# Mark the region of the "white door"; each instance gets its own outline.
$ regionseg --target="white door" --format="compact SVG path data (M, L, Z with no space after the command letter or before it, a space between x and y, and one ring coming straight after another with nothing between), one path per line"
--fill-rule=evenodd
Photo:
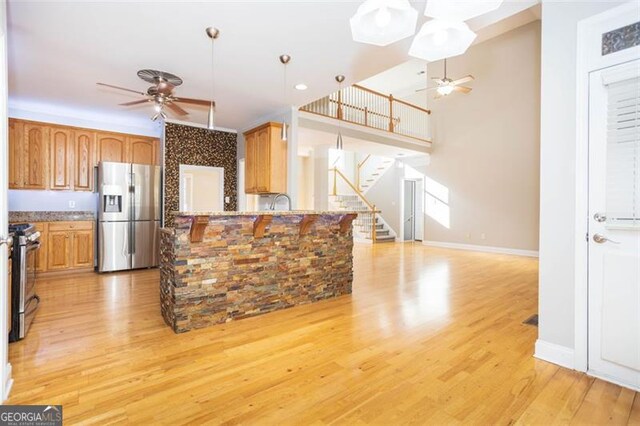
M7 60L6 19L6 2L1 2L0 7L0 240L4 241L7 236L8 218L7 197L8 181L8 145L7 140L8 136L7 115ZM11 371L11 366L8 361L8 341L7 337L8 307L8 300L7 296L8 290L8 269L7 261L8 253L6 244L0 244L0 328L6 338L0 339L0 402L4 402L8 396L12 384Z
M589 291L589 333L588 370L590 374L636 389L640 389L640 59L627 63L592 72L589 81L589 267L588 275Z

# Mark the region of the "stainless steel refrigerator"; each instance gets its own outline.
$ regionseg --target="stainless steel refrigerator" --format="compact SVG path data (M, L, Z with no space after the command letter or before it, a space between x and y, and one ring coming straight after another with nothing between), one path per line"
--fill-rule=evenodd
M107 162L99 162L98 169L99 209L98 214L98 272L104 272L153 267L159 265L159 233L161 217L161 167L138 164Z

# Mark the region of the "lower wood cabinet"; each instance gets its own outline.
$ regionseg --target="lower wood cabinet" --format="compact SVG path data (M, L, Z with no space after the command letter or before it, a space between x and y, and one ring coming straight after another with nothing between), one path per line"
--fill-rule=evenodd
M36 270L40 272L69 271L75 270L94 269L94 223L90 221L73 221L71 222L40 222L35 224L37 230L41 232L40 240L41 245L38 257L36 261Z

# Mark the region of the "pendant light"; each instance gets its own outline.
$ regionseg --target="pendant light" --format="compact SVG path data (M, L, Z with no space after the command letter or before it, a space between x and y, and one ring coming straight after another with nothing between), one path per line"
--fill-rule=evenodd
M475 33L471 31L466 23L454 21L446 21L438 19L432 19L424 24L414 39L408 53L411 56L431 62L463 54L471 45L476 37Z
M211 40L211 99L209 107L207 122L207 127L210 131L215 129L215 112L214 89L214 47L215 41L219 36L220 32L217 28L213 27L209 27L205 29L207 35Z
M283 96L285 105L288 105L287 92L287 65L291 59L291 55L284 54L279 56L279 61L283 64L284 68L283 89ZM283 118L281 133L281 138L283 141L287 141L287 123Z
M353 41L380 46L386 46L413 35L415 31L418 17L418 13L415 9L411 7L409 0L367 0L359 6L356 13L350 20L350 24Z
M336 143L336 150L343 150L343 141L341 133L341 121L344 117L343 118L343 113L341 110L342 107L340 103L338 103L336 116L337 118L338 127ZM345 79L345 75L335 75L335 79L338 84L338 99L341 99L341 95L342 85Z

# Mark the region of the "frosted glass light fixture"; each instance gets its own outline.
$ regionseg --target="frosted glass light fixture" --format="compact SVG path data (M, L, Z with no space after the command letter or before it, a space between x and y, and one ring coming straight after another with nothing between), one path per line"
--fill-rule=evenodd
M409 55L418 58L430 61L434 61L463 54L469 47L477 36L464 22L446 21L438 19L434 19L424 24L414 39L409 51Z
M367 0L357 8L356 14L350 19L350 23L353 41L381 46L385 46L408 37L414 34L417 22L418 13L410 4L408 0Z
M428 0L424 14L426 16L438 19L453 21L465 21L497 9L503 2L503 0Z

